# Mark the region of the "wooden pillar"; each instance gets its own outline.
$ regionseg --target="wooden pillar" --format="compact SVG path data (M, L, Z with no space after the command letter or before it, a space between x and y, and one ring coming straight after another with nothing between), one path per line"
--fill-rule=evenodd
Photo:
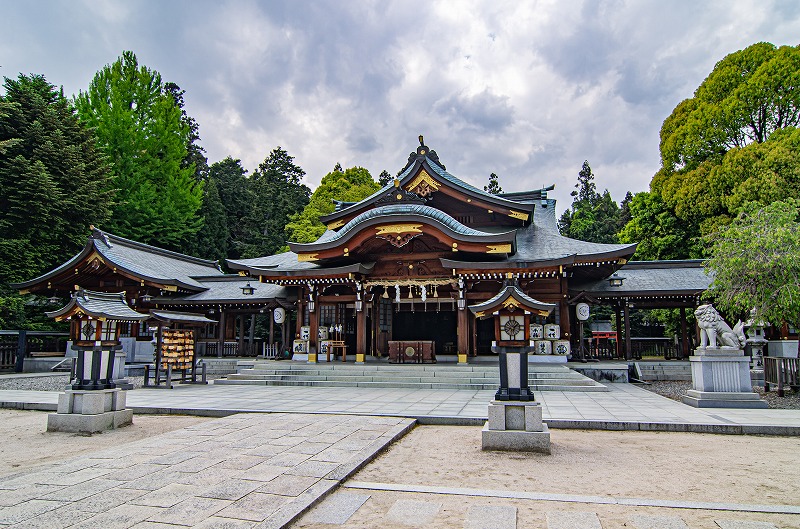
M473 315L470 319L470 323L472 332L470 333L471 337L470 352L470 356L477 357L477 322L478 322L477 318Z
M367 314L366 309L356 312L356 363L364 363L367 345L367 324L366 326Z
M248 336L248 343L251 348L254 342L254 336L256 321L257 314L253 313L250 317L250 322ZM252 350L251 353L252 355Z
M310 319L309 326L310 324L309 343L309 354L314 354L315 356L318 352L319 326L320 316L320 308L317 302L315 309L315 311L310 313Z
M623 307L624 329L625 351L625 356L626 360L630 360L633 358L631 345L630 328L630 313L627 301L626 300Z
M562 333L561 338L563 340L568 340L572 342L570 323L570 318L568 301L568 280L565 273L562 269L560 280L561 295L560 304L560 321L558 322Z
M275 323L274 318L275 311L273 308L270 312L269 333L269 345L273 345L275 343L274 338L274 327Z
M615 308L616 330L617 334L616 345L616 358L621 359L623 356L623 337L622 316L620 308L618 304Z
M457 310L457 350L459 363L466 363L466 360L468 352L469 333L468 310L466 308Z
M237 352L239 356L244 354L244 343L245 333L244 329L245 325L245 314L239 314L237 318L238 324L238 348Z
M218 344L217 357L222 359L225 339L225 334L227 323L226 313L220 308L220 318L218 326Z
M685 307L680 307L681 333L681 353L678 359L685 359L690 356L688 338L688 331L687 326L686 311Z

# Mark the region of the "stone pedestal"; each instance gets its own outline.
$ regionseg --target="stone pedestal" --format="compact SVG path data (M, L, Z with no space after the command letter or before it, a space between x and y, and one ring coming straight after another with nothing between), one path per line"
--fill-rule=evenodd
M495 400L490 402L488 410L488 420L482 431L482 450L524 451L550 454L550 435L548 427L542 420L542 412L541 405L536 402L499 401Z
M769 340L767 343L767 355L771 357L796 358L798 357L798 340Z
M691 366L693 389L689 390L682 400L685 404L697 407L744 408L768 408L767 403L761 400L757 394L753 392L749 366L750 360L740 348L724 347L700 347L695 350L695 355L689 358Z
M48 415L47 431L95 433L128 425L132 423L133 411L125 408L126 404L126 392L119 389L89 390L74 390L70 389L59 395L57 413Z

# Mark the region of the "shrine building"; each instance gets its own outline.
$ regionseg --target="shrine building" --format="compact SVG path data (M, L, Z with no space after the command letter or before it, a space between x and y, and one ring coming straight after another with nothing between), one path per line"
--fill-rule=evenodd
M549 308L529 315L530 326L514 329L514 335L535 347L539 360L561 362L581 347L576 307L579 303L613 305L618 329L628 332L616 342L613 358L630 358L629 307L693 309L710 282L699 261L630 263L636 244L604 244L579 241L562 236L557 228L555 200L547 197L553 186L517 193L490 194L450 175L436 153L421 143L393 182L358 203L338 203L334 212L321 218L328 230L312 244L289 243L289 252L252 259L227 259L227 266L238 274L224 274L216 263L157 248L93 229L84 249L69 261L35 279L15 285L20 291L65 297L81 289L123 293L130 308L145 314L153 310L199 314L214 321L197 333L198 354L210 356L255 355L276 342L313 362L337 346L351 361L364 362L367 357L389 357L390 362L409 361L405 353L412 348L414 361L435 362L437 355L447 355L467 364L475 356L492 355L495 319L476 316L474 308L497 298L510 285L519 293L516 299L527 299L527 306L545 306ZM131 321L119 335L137 342L150 342L148 326ZM683 326L683 356L688 357L688 330ZM262 337L253 337L257 321Z

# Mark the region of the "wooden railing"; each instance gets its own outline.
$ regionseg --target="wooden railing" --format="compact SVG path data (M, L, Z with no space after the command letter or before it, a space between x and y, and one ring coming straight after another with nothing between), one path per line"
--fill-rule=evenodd
M798 358L764 357L764 361L765 391L770 391L770 385L775 385L779 396L784 397L784 387L789 386L796 392L800 389L800 365Z
M13 369L15 366L15 360L17 352L18 346L16 343L0 343L0 369Z

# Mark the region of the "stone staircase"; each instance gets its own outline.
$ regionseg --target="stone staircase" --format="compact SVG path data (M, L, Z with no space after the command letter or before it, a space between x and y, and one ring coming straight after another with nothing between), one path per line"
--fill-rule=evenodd
M474 364L464 366L441 364L390 364L386 363L348 364L305 364L286 361L257 360L241 362L237 373L230 374L226 379L217 379L214 384L241 384L287 386L409 388L426 389L495 390L499 387L499 366ZM562 365L529 364L529 386L536 391L608 391L605 386Z
M651 382L652 381L691 381L691 367L689 361L664 361L662 362L635 362L636 376L639 380Z

